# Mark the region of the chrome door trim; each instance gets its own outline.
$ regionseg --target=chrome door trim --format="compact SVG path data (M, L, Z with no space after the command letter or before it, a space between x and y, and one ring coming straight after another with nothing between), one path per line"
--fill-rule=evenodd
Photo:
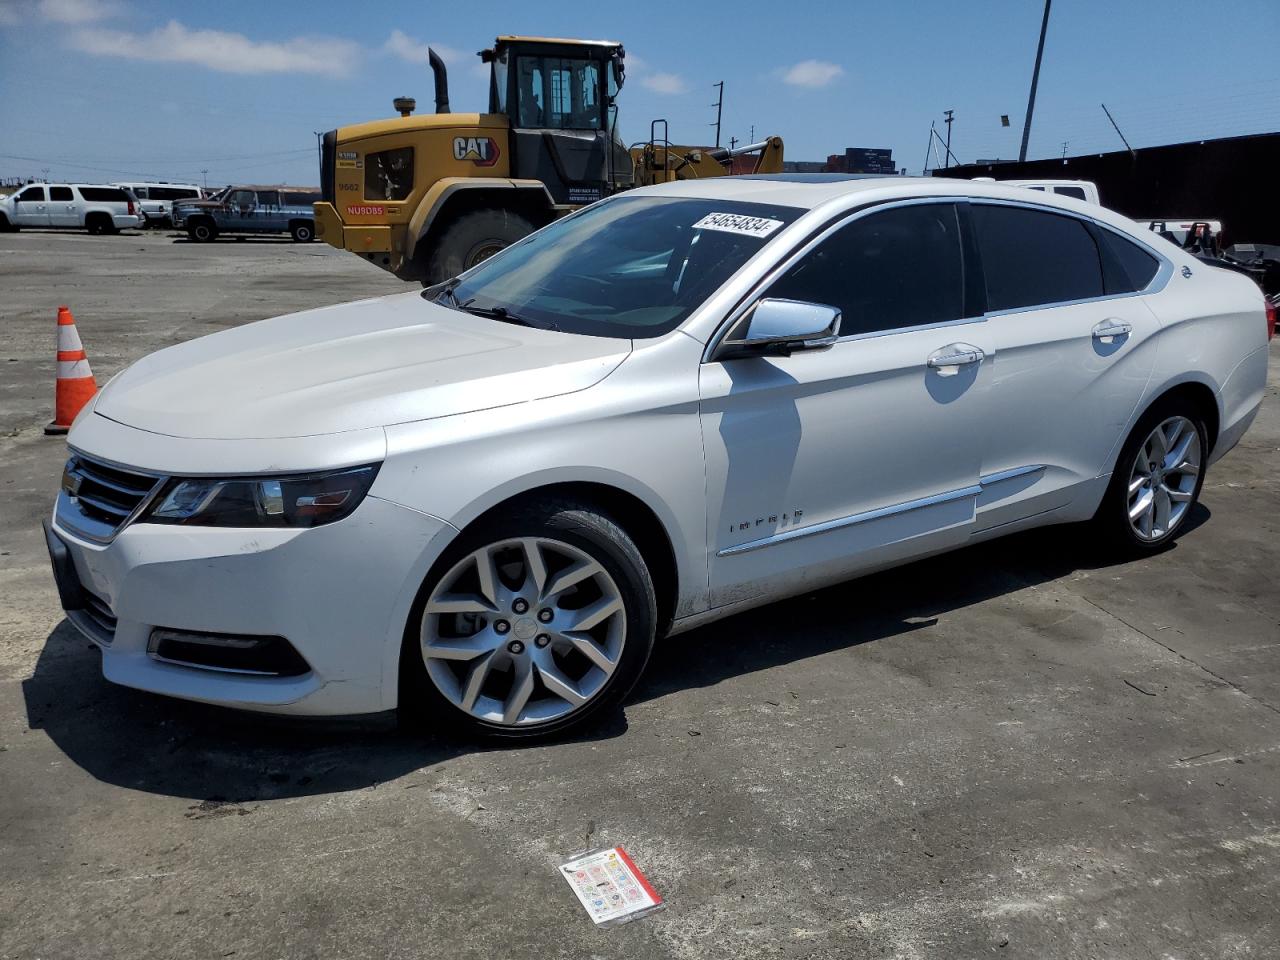
M1047 465L1035 464L1018 467L982 476L977 484L964 487L922 498L788 530L762 538L718 550L716 557L728 557L746 553L785 542L848 527L865 522L980 495L986 487L996 483L1044 470Z
M972 485L932 496L871 510L848 516L792 529L763 538L719 550L716 557L727 557L749 552L780 543L851 526L861 523L970 497L976 497L982 490L980 485Z

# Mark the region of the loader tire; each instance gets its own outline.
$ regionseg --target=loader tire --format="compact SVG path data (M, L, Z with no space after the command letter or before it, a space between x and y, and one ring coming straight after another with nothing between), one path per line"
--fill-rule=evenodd
M452 278L533 232L535 226L522 216L510 211L495 209L481 209L461 215L441 232L427 255L425 285L433 285Z

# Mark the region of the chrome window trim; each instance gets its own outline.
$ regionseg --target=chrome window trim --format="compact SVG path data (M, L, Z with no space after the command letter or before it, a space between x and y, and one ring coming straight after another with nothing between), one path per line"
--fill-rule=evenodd
M1141 290L1069 301L1052 302L997 311L987 311L982 315L928 324L899 327L838 337L837 343L869 339L910 332L979 323L991 318L1058 307L1151 295L1162 292L1176 271L1172 261L1148 242L1087 214L1029 200L960 195L939 195L869 203L845 212L785 255L767 272L751 286L706 342L701 363L711 363L720 344L732 328L754 304L768 287L798 260L838 230L858 219L884 210L905 206L944 203L1017 207L1071 218L1094 225L1138 246L1157 259L1158 268L1151 280Z
M717 362L713 358L722 341L737 322L751 309L767 287L776 282L787 269L835 232L854 221L875 213L894 208L929 204L966 203L969 198L961 196L941 195L869 203L845 212L787 253L766 273L750 287L740 302L719 325L704 349L702 363ZM913 331L982 322L986 317L974 316L954 320L839 336L835 344Z
M917 499L783 531L769 536L720 549L716 552L716 557L731 557L789 541L848 527L865 522L971 497L977 498L987 487L1000 482L1045 470L1046 464L1031 464L982 476L976 484Z
M1063 301L1053 301L995 311L987 310L985 317L994 318L1061 307L1146 296L1162 292L1175 272L1171 261L1145 241L1141 240L1091 216L1047 205L997 198L975 197L970 199L971 205L1005 206L1023 208L1038 212L1072 218L1083 223L1089 223L1137 246L1154 257L1158 264L1157 270L1147 285L1139 290Z

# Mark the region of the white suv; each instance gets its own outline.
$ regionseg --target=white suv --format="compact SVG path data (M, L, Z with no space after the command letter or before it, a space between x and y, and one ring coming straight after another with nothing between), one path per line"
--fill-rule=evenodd
M172 203L179 200L197 200L202 198L203 194L200 187L194 184L159 182L116 182L114 186L125 188L134 194L138 199L144 226L153 225L164 225L173 226Z
M1029 527L1092 519L1097 532L1133 555L1153 554L1194 526L1205 471L1239 441L1259 410L1267 382L1268 326L1263 296L1249 278L1199 261L1107 209L1017 187L932 178L830 179L781 175L710 178L643 188L589 205L430 290L324 308L219 332L142 358L102 389L70 428L70 456L46 536L67 618L101 647L106 679L161 694L281 713L347 714L401 707L430 718L437 728L510 738L559 732L617 705L639 677L655 640L782 597Z
M29 184L14 194L0 199L0 230L14 230L26 227L86 229L90 234L108 234L140 226L142 222L136 203L126 190L118 186L85 184Z

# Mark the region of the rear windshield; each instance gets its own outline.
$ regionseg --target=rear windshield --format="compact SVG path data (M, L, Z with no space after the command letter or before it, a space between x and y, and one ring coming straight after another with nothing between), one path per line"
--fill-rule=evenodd
M425 291L445 304L477 312L497 312L532 325L587 335L629 338L653 338L673 330L752 257L805 211L791 207L708 199L644 197L621 197L594 204L575 216L557 222L480 264L447 294L440 287Z
M96 202L110 202L127 203L129 198L124 189L112 187L78 187L79 191L84 200Z

